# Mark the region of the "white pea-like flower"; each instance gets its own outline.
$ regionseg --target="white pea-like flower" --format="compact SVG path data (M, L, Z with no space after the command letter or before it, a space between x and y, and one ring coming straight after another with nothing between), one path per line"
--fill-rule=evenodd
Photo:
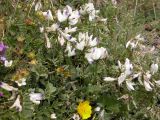
M80 116L78 114L74 114L72 117L73 120L80 120Z
M37 11L41 9L42 8L42 4L41 4L40 0L35 4L35 11Z
M153 62L150 68L150 71L152 75L153 75L158 72L158 64L154 63Z
M67 20L69 16L69 14L70 16L72 12L72 8L71 7L67 5L63 10L62 12L60 9L57 11L57 17L59 22L63 22Z
M46 31L49 32L54 32L59 28L59 24L55 23L53 24L49 27L46 27Z
M51 10L46 11L48 12L42 12L42 13L46 20L53 20L53 16Z
M65 40L63 36L59 35L58 38L58 42L59 42L61 46L63 46L65 42Z
M104 79L103 80L107 82L109 81L113 81L118 80L116 78L108 77L104 77Z
M99 112L101 109L99 106L94 109L95 112Z
M133 86L136 84L134 83L130 80L127 80L126 83L127 89L130 90L128 91L135 90Z
M68 52L68 57L70 57L76 55L75 48L74 49L68 41L65 52Z
M12 60L9 61L7 60L4 61L4 66L7 67L11 67L13 62Z
M99 10L95 10L94 4L92 3L89 3L85 4L85 5L81 7L80 12L82 15L89 14L89 21L93 21L96 17L98 12L99 12Z
M8 83L0 82L0 87L8 91L17 91L19 89L17 88L16 88L7 84Z
M44 98L42 93L36 93L32 92L28 95L30 96L30 100L34 103L38 105L39 103L40 105L40 101L44 99L42 98Z
M152 91L153 88L151 88L155 86L150 82L150 80L152 76L150 72L151 71L147 71L144 75L143 77L144 79L143 83L146 90L147 91Z
M51 48L52 46L49 38L47 33L44 33L44 34L46 41L46 46L47 48Z
M127 58L126 58L124 66L125 70L124 72L127 76L132 74L133 66L130 62L131 61Z
M69 27L65 27L64 33L73 33L77 31L77 27L73 27L73 29L70 25Z
M87 59L90 64L95 60L102 59L106 58L108 56L108 52L107 52L106 48L101 47L99 48L95 47L93 48L92 48L88 51L89 52L85 54L85 58Z
M78 23L78 19L80 18L80 14L78 10L74 10L76 11L73 11L69 17L69 23L70 25L74 25Z
M19 86L25 86L26 84L26 78L22 78L20 79L15 81L18 85Z
M22 107L20 103L20 95L18 95L14 103L10 108L11 109L15 107L20 113L22 111Z
M51 115L51 119L56 119L57 118L55 113L52 113Z
M121 74L118 78L118 85L120 86L125 80L127 76L125 75L127 74L122 73Z

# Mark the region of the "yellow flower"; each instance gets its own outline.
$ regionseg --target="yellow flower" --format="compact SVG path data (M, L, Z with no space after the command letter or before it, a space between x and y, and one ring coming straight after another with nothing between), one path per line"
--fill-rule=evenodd
M28 58L33 59L34 59L36 55L35 54L34 52L30 52L27 54Z
M29 64L34 65L38 64L37 63L37 61L38 60L34 59L30 61Z
M71 77L71 73L69 71L65 71L64 74L65 79L66 78Z
M82 118L83 119L87 119L91 117L92 112L91 108L92 109L90 105L89 101L83 101L85 102L80 102L77 108L77 110L79 114Z
M64 69L63 67L58 67L56 70L57 73L62 73L63 74L65 70Z

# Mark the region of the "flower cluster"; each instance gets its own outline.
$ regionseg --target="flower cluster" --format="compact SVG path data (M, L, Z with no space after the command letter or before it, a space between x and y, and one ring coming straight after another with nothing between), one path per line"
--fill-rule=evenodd
M81 20L80 18L84 16L82 15L88 14L89 16L89 21L93 21L97 16L98 10L95 10L93 3L87 3L78 10L74 10L69 6L68 5L62 10L58 9L56 13L57 19L58 20L57 23L53 23L50 27L46 27L45 30L42 26L40 29L41 32L44 33L46 40L46 44L47 48L51 48L51 43L47 33L50 32L58 32L58 41L62 47L63 46L66 45L66 47L65 51L69 57L74 56L76 55L76 51L78 50L83 51L84 49L85 54L85 58L87 59L89 63L91 63L96 60L106 58L108 55L106 48L102 47L98 47L99 40L95 37L94 39L93 35L89 35L88 32L82 33L84 32L79 32L77 37L77 35L76 35L78 27L75 27L76 24ZM48 12L42 12L44 17L47 19L45 20L54 20L51 18L53 18L50 10L46 11ZM66 21L67 21L68 27L67 25L64 29L63 26L61 24Z
M10 61L7 60L5 56L6 49L9 48L5 45L4 44L2 41L0 44L0 59L4 64L5 67L10 67L12 65L13 61L12 60Z
M118 80L118 85L120 86L125 80L128 90L134 90L136 89L132 86L136 85L134 81L136 80L134 79L138 79L139 83L144 86L147 91L151 91L154 86L154 85L151 81L151 77L156 73L158 72L158 65L157 63L153 63L150 68L151 69L146 71L145 73L143 69L142 69L138 71L134 71L133 69L133 65L131 64L129 59L127 58L126 57L125 64L123 65L119 62L121 61L118 61L118 65L121 71L121 73L119 77L117 78L108 77L104 77L104 81L113 81ZM159 79L158 81L153 81L158 85L160 85L159 83ZM142 81L143 79L143 83Z
M153 62L150 67L150 70L144 70L144 68L142 66L138 65L133 65L127 57L124 64L120 64L122 63L119 61L118 62L118 67L120 71L121 72L119 77L117 78L108 77L104 77L104 81L113 81L117 80L118 81L118 85L121 86L123 82L125 82L128 90L135 90L134 86L137 85L139 83L141 85L145 87L146 91L152 91L152 90L155 85L153 84L160 85L159 83L160 80L156 81L157 80L152 80L152 76L154 76L158 71L158 64L159 60L157 59L156 58L156 62ZM140 48L140 51L143 48L145 48L145 45L142 44L145 40L143 36L140 34L133 39L129 40L126 44L126 48L130 47L131 49L131 50L135 50L136 48ZM139 82L136 84L136 79ZM133 52L135 51L131 51Z

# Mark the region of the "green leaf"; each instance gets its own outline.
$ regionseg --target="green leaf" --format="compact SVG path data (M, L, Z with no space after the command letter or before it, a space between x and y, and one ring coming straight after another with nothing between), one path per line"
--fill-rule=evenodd
M116 112L116 113L120 111L120 104L118 100L117 100L115 96L108 94L104 93L106 94L104 94L98 98L98 102L102 104L106 109L112 111L112 112Z
M46 98L50 98L51 94L55 92L56 91L56 87L52 86L54 85L48 82L48 84L46 86L46 91L45 89L46 97Z
M93 85L89 84L87 90L89 91L87 92L93 93L102 91L101 90L101 86L95 85Z

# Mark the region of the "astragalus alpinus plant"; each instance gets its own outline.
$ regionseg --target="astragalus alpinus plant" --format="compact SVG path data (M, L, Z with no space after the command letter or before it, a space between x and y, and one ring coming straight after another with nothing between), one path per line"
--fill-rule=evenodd
M160 84L159 67L159 49L158 45L149 35L155 36L156 40L160 39L157 26L156 21L160 16L157 12L159 4L156 0L146 13L146 8L150 6L150 2L139 1L115 0L80 0L32 0L28 1L12 0L0 1L0 10L2 14L0 17L0 34L1 38L0 47L0 79L0 120L18 120L48 120L52 119L63 120L110 120L114 119L118 120L123 119L127 120L146 119L160 119L159 112L159 88ZM149 22L153 22L157 29L152 28L153 25L148 25ZM145 26L143 30L143 25Z

